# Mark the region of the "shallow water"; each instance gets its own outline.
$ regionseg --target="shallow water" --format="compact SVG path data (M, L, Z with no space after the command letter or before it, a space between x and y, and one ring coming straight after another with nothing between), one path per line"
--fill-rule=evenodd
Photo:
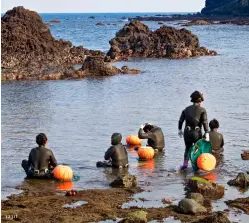
M49 141L48 148L52 149L59 163L68 163L81 178L72 184L75 189L99 188L108 188L109 183L119 174L109 169L99 169L95 167L97 161L102 160L104 153L110 145L110 137L113 132L120 132L123 136L123 144L127 135L136 134L140 125L146 121L162 127L166 141L166 152L144 166L137 162L137 153L129 149L129 158L130 164L129 173L138 176L139 185L147 191L139 195L149 200L146 206L160 206L162 197L179 201L184 195L183 183L186 176L170 171L178 169L182 162L184 150L184 141L177 136L177 128L178 120L182 110L190 104L189 95L196 89L204 92L205 100L203 106L207 109L208 119L217 118L220 122L220 130L223 134L225 139L225 155L223 164L214 171L216 181L227 187L225 198L217 202L222 207L223 200L246 196L248 192L242 193L226 184L228 180L235 177L237 173L248 169L248 162L240 159L241 150L249 149L249 45L248 26L219 25L215 26L189 27L200 38L201 44L217 51L219 55L215 57L205 57L190 59L175 60L159 59L132 59L128 62L116 63L120 68L123 64L142 69L141 75L120 75L104 78L91 78L79 80L14 82L2 82L2 198L15 191L15 187L24 182L24 172L21 167L21 160L27 158L31 148L35 147L35 136L41 132L46 133ZM107 51L109 47L108 42L125 23L121 18L124 14L106 14L97 15L95 20L88 19L90 15L81 15L59 14L57 15L43 15L44 20L48 21L55 18L60 19L61 23L55 24L51 29L52 33L58 38L68 39L75 44L81 44L85 47ZM98 21L117 23L117 26L93 26ZM159 27L157 23L147 22L150 28L155 29ZM56 188L56 184L50 183L51 188ZM170 21L169 25L180 26Z

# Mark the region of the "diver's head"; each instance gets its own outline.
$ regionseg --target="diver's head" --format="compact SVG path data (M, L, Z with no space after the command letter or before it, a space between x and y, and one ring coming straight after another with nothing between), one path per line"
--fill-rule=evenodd
M146 123L143 129L145 133L146 132L150 132L153 128L153 125Z
M111 137L111 143L112 145L116 145L120 143L121 143L122 137L123 136L119 133L113 133Z
M201 104L204 100L203 93L198 91L194 91L190 96L191 98L191 102L196 103L197 103Z
M219 124L218 120L214 119L209 122L209 126L211 130L216 129L220 128L219 127Z
M41 133L37 135L36 138L36 143L40 146L45 146L46 145L48 140L45 134L43 133Z

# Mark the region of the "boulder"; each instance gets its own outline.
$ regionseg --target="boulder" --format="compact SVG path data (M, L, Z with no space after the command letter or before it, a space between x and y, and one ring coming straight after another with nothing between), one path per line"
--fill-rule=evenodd
M208 180L202 178L196 177L192 177L192 179L189 179L186 184L186 189L191 192L203 194L205 198L206 197L212 199L219 199L223 197L225 192L225 188L221 185L216 184L211 182Z
M203 213L207 212L206 208L201 205L194 200L192 199L185 198L183 199L178 203L178 207L182 213L187 214L192 214Z
M242 160L249 160L249 151L243 151L243 153L241 155Z
M135 176L130 175L126 175L124 176L116 178L113 182L110 183L111 188L112 187L123 187L127 188L132 187L136 187L137 185L137 181Z
M197 37L188 30L184 29L179 30L175 28L163 25L157 30L153 32L147 26L142 23L138 21L131 21L130 23L125 25L118 33L117 31L116 37L110 41L111 47L107 54L113 60L125 60L129 57L144 57L167 58L177 59L184 58L195 57L207 55L216 55L216 51L210 51L204 47L200 47L199 41Z
M134 212L128 213L127 217L118 222L119 223L147 223L147 215L148 213L144 211L136 211Z
M195 200L196 202L202 205L204 205L204 198L202 194L198 193L188 193L186 196L186 198Z
M121 72L121 71L110 63L104 61L104 57L98 57L88 56L85 60L81 69L87 76L108 76L117 74Z
M228 181L227 185L228 184L230 186L236 186L242 188L247 188L249 185L249 178L247 174L243 173L239 173L235 179Z
M220 211L216 212L209 216L202 218L199 220L192 222L193 223L231 223L231 222L228 218L226 214Z
M141 73L141 71L137 69L131 69L127 66L123 66L121 69L121 73L124 74L137 74Z

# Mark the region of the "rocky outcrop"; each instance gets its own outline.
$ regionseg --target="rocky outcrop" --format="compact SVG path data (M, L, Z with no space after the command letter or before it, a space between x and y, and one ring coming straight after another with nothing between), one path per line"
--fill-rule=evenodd
M249 0L206 0L205 8L202 9L201 13L205 15L245 15L249 15Z
M127 24L117 33L115 38L110 41L111 48L107 54L113 60L124 60L130 57L145 57L166 58L170 58L174 59L183 58L195 57L207 55L216 55L216 51L210 51L205 48L200 46L198 38L189 31L185 29L181 29L179 30L172 27L162 26L157 30L153 32L145 25L138 21L133 21Z
M194 20L189 22L188 21L185 25L184 23L183 26L196 26L199 25L197 26L204 25L211 25L212 23L208 21L204 20Z
M179 202L178 207L182 213L187 214L192 214L203 213L207 212L206 208L201 205L194 200L192 199L185 198L183 199Z
M243 173L239 173L235 179L231 180L228 181L228 185L231 186L236 186L241 188L245 188L249 187L249 178L247 174Z
M105 24L101 22L99 22L95 24L97 25L95 26L105 26Z
M228 206L238 208L242 210L248 215L249 215L249 197L245 197L247 198L239 198L235 200L233 200L225 201L225 202Z
M137 181L135 176L129 175L124 175L126 176L119 177L112 182L110 184L111 187L123 187L127 188L132 187L136 187L137 185Z
M147 215L148 213L144 211L140 210L142 211L137 211L129 213L128 213L126 217L117 223L147 223Z
M216 184L211 182L208 180L201 178L196 177L192 177L192 179L189 179L187 183L186 184L186 189L191 192L198 193L199 193L203 195L208 198L213 199L219 199L223 197L225 192L225 188L221 185Z
M72 46L71 42L63 40L57 40L52 36L50 31L46 24L44 24L40 16L36 12L28 10L22 7L16 7L11 10L7 11L5 15L1 18L1 23L2 27L1 31L2 37L2 58L1 63L2 71L2 79L19 79L25 78L25 75L30 76L25 79L32 79L36 76L42 76L46 70L57 70L55 73L43 76L42 79L50 79L48 78L56 79L60 77L62 78L66 78L65 73L68 73L67 70L72 70L70 66L73 64L83 63L86 55L104 55L104 53L97 51L93 51L86 49L81 46L77 47ZM61 68L57 67L61 64ZM68 67L65 67L67 63Z

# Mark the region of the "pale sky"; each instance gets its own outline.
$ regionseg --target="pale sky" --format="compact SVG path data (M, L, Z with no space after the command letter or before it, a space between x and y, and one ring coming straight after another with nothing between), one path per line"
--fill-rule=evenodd
M203 8L205 4L205 0L1 0L1 12L3 13L12 8L16 6L23 6L28 9L36 11L40 13L45 12L69 12L73 13L78 12L86 13L97 12L198 12Z

